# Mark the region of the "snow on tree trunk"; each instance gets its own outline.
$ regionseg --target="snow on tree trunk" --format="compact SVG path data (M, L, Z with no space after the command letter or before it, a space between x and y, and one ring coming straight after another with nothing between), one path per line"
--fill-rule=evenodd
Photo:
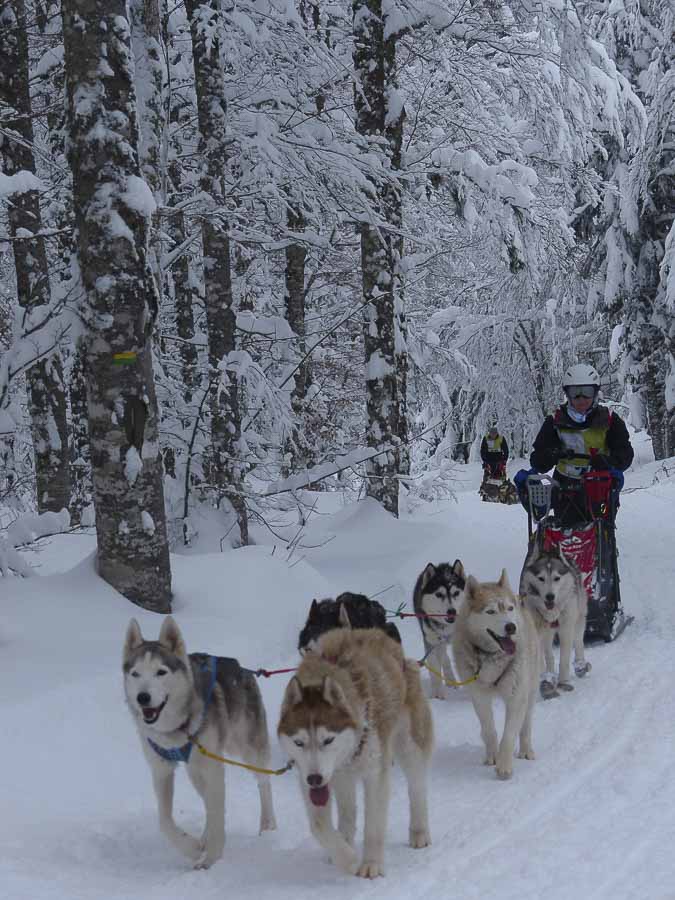
M395 245L397 237L374 222L360 225L361 245L362 287L365 305L364 332L366 379L367 445L372 448L385 447L390 449L370 459L366 467L368 495L375 498L389 511L398 516L398 474L400 470L399 432L400 390L397 355L398 310L395 297L396 287ZM385 63L385 42L381 0L352 0L353 11L356 125L357 131L367 139L381 139L373 141L374 150L387 136L387 74L391 72L391 63ZM380 220L396 227L396 201L392 193L396 191L383 177L375 181L375 198L370 199L379 214Z
M241 428L237 378L232 372L222 372L222 380L218 377L219 367L224 358L235 349L236 319L233 304L230 246L223 179L228 168L227 143L227 111L224 90L224 66L221 54L219 2L215 0L186 0L185 5L190 23L197 99L202 167L201 188L212 203L203 218L202 230L205 300L209 348L210 378L214 384L211 401L212 475L219 501L228 500L236 512L240 533L240 544L248 544L248 526L246 506L242 492L242 461L238 459Z
M135 93L133 88L130 32L125 0L63 0L62 6L69 133L68 156L73 177L78 261L87 302L82 312L87 325L87 400L100 575L129 599L147 609L163 613L170 610L171 580L158 435L158 411L153 376L150 338L157 309L157 290L148 261L148 232L154 203L151 191L140 175Z
M294 376L294 385L291 396L291 402L295 420L292 437L286 442L285 451L287 465L283 468L286 475L312 464L310 435L307 434L306 397L311 381L310 359L305 357L307 352L306 339L305 304L306 248L300 242L288 243L285 252L285 305L286 317L290 327L297 337L296 349L299 359L299 364ZM289 231L299 233L305 229L305 220L300 209L291 205L287 213L287 226Z
M37 504L39 512L57 512L70 506L69 454L66 401L61 358L57 350L50 358L36 363L27 371L28 404L35 459ZM20 177L19 172L35 173L31 98L29 87L28 32L24 0L9 0L0 9L0 99L13 110L13 115L4 119L0 142L0 154L6 175ZM13 243L18 299L28 318L36 307L50 305L51 293L46 252L43 238L31 236L42 231L39 194L27 184L11 195L7 215L11 235L18 238Z
M180 339L178 346L181 363L181 378L183 386L183 397L186 403L190 403L199 384L198 355L194 341L195 335L194 304L198 299L198 290L191 268L191 258L187 250L176 259L171 268L169 276L171 280L177 334ZM167 230L176 247L180 247L186 239L185 218L181 211L169 215Z
M397 435L400 441L399 469L402 474L410 475L410 456L407 402L408 374L407 330L402 265L404 252L403 227L403 207L400 181L392 179L384 184L383 195L386 217L391 229L388 239L391 243L392 283L395 323L395 355L398 386L398 410ZM385 130L390 157L391 174L395 176L400 172L402 163L403 130L405 118L405 110L399 90L397 72L397 33L387 34L384 43Z
M164 0L130 0L129 7L132 29L132 41L135 63L135 75L134 82L138 100L139 136L139 149L142 174L152 191L158 205L165 203L166 191L166 133L164 92L165 74L161 24L163 14ZM163 279L161 265L162 250L159 214L154 213L150 237L151 263L161 296L163 295Z

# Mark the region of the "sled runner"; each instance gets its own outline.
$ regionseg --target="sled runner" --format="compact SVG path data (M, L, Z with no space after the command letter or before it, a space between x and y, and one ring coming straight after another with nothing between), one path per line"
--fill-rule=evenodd
M634 619L626 616L621 606L620 587L615 530L615 518L618 502L618 492L612 474L607 471L590 471L582 476L577 485L562 487L548 475L529 474L526 483L526 496L521 498L528 512L528 533L529 547L536 539L545 550L557 545L561 546L564 555L578 566L588 595L588 613L585 640L614 641ZM570 510L586 511L586 518L570 524ZM553 513L554 506L559 516Z
M483 480L479 489L479 495L484 502L490 502L510 504L518 503L519 499L515 486L506 476L506 467L505 463L501 463L491 466L488 463L484 468L484 473Z

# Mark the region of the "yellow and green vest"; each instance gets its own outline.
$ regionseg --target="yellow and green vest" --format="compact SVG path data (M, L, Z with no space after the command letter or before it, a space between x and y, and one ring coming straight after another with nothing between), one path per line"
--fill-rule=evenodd
M568 478L579 478L590 469L590 461L587 457L591 456L593 451L604 455L608 454L607 435L611 422L612 414L606 407L599 407L592 414L592 424L585 426L567 425L568 420L562 409L558 409L554 416L554 427L565 449L585 455L557 461L556 471Z
M502 447L503 439L501 435L494 439L489 438L487 434L485 437L488 453L498 453L502 452Z

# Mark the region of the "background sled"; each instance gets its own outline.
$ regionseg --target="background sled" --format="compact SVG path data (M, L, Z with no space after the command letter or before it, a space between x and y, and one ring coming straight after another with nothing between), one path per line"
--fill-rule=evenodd
M510 504L518 503L519 499L515 486L506 476L506 465L503 463L492 468L485 467L483 479L479 489L479 495L484 502L492 502Z
M585 641L602 640L609 642L615 640L634 619L625 615L621 603L619 571L615 529L616 493L612 488L612 477L609 472L593 471L586 474L569 502L579 504L579 494L582 493L591 520L563 526L552 513L551 509L554 492L560 491L559 485L548 476L530 475L527 480L528 504L528 538L530 548L536 539L544 549L559 545L567 558L575 562L580 569L588 597L588 614ZM558 493L555 506L564 508L565 496Z

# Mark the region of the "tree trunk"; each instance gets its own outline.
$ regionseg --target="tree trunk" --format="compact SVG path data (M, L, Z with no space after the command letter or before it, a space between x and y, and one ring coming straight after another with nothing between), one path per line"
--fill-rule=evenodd
M311 380L310 359L304 359L306 352L305 293L305 279L306 249L302 243L290 243L285 249L285 307L288 324L297 338L296 349L300 364L294 375L294 385L291 396L291 403L295 421L291 438L286 443L284 456L290 460L285 467L285 475L311 465L311 450L308 432L305 400ZM287 215L287 226L289 231L300 232L306 227L304 217L298 208L290 206Z
M394 238L381 227L381 222L390 222L394 208L390 187L380 181L375 184L376 200L372 202L379 222L363 223L360 227L363 298L365 303L364 334L366 374L367 444L370 448L389 448L367 462L367 494L376 499L389 511L398 516L398 474L400 470L399 432L400 392L396 356L397 310L394 297L395 289ZM355 90L356 130L366 138L382 138L386 133L387 92L384 31L381 0L353 0L354 26L354 61L357 81Z
M71 480L72 484L71 495L71 524L81 524L84 509L91 503L92 497L91 462L88 433L87 398L86 348L82 342L78 342L72 357L69 382L69 393L71 417L72 448L71 455Z
M165 70L161 28L164 0L130 0L129 7L132 26L132 36L135 64L135 86L138 99L139 137L139 154L142 174L152 191L158 205L164 205L166 198L165 107L164 96ZM154 213L150 237L151 263L161 298L164 292L163 287L161 234L159 214Z
M87 400L100 575L129 599L147 609L164 613L170 611L171 581L158 436L158 413L153 375L150 339L157 310L157 290L148 261L149 222L154 206L151 193L140 175L136 102L132 78L130 31L125 0L63 0L62 6L69 135L69 162L73 177L78 259L86 300L83 312L87 327Z
M201 183L202 191L211 198L211 208L205 215L202 226L205 298L209 348L210 378L214 383L211 404L211 416L213 477L219 501L228 500L236 512L242 545L248 544L248 526L246 506L242 492L243 468L239 447L241 428L237 378L231 371L218 378L218 367L226 356L235 349L235 333L236 321L233 305L232 279L228 225L226 219L223 177L228 167L226 147L226 127L227 113L224 92L224 69L219 32L221 25L218 0L186 0L185 4L190 24L192 43L200 136L200 153L203 163Z
M65 391L61 358L58 351L48 359L37 363L27 371L28 404L34 450L38 512L59 511L70 506L69 454ZM21 172L35 173L31 99L29 86L28 35L24 0L9 0L0 9L0 98L15 112L15 117L5 121L3 131L0 135L0 150L6 174L11 176ZM13 241L18 299L27 317L40 305L47 309L51 299L51 294L45 246L42 237L30 237L43 229L38 191L20 188L10 198L8 213L9 229L11 236L25 238Z

